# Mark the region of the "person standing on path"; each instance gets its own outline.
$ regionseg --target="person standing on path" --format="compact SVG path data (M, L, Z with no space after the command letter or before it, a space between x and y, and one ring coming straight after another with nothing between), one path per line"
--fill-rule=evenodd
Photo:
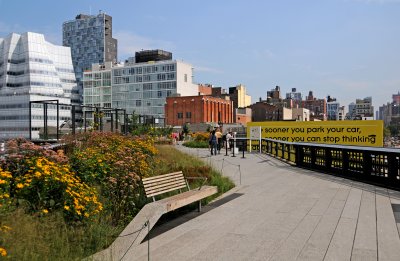
M220 152L222 145L222 133L221 133L219 128L218 127L215 133L215 134L217 138L217 146L218 154L220 154Z
M217 149L218 139L215 133L215 130L213 130L211 134L210 140L211 148L211 155L216 155L217 153Z

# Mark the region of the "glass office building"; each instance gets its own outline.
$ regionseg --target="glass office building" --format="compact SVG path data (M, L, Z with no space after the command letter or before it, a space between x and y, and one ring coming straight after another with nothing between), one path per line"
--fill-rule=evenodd
M126 109L129 114L133 113L157 119L164 119L165 115L165 109L166 97L173 96L189 96L198 95L198 86L192 82L193 74L192 65L176 60L164 60L162 61L151 61L140 63L126 63L125 65L99 64L94 64L92 70L84 73L84 105L91 105L109 108L109 107Z
M70 48L61 46L54 45L46 41L44 35L30 32L21 35L13 33L3 39L0 38L0 140L4 140L17 137L29 137L29 101L57 100L61 103L66 104L71 104L71 100L77 93L77 87L71 57ZM39 132L44 125L44 109L42 104L32 104L31 126L32 138L39 138ZM47 120L47 126L57 126L57 111L54 105L50 105L47 112L48 115ZM71 119L70 106L62 106L59 109L59 124Z
M82 79L84 71L90 69L92 64L97 63L103 63L108 61L115 62L117 61L117 40L112 37L112 17L103 13L99 13L98 15L89 15L81 14L77 15L75 20L68 21L63 23L63 45L71 48L71 52L74 69L81 96L82 94ZM81 100L77 102L83 102Z

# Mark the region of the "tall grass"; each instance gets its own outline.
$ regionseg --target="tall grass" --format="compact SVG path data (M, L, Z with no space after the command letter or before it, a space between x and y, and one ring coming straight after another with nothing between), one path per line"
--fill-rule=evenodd
M64 220L61 212L57 212L46 214L33 216L25 212L21 207L17 209L0 214L0 223L12 227L11 231L2 234L1 242L8 252L8 260L50 261L67 260L80 260L93 254L109 246L125 227L122 226L116 227L112 225L110 213L103 212L101 216L93 222L77 224L71 225ZM170 146L158 146L159 152L154 162L153 175L163 174L182 170L185 176L208 177L208 184L218 186L219 194L223 193L234 187L233 182L227 178L222 176L216 171L212 169L200 160L179 151ZM199 185L199 181L190 184L193 187Z

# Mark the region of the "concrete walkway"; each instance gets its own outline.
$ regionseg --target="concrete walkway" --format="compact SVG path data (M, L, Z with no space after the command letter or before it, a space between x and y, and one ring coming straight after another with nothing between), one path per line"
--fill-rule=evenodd
M207 149L188 149L177 145L182 150L202 158L231 178L238 186L226 194L221 200L203 208L203 213L193 212L153 229L150 244L150 260L364 260L400 260L400 242L398 229L395 216L400 216L400 193L378 187L351 181L294 167L265 155L255 154L246 154L244 158L219 155L209 158ZM123 260L148 260L148 242L144 242L128 252Z

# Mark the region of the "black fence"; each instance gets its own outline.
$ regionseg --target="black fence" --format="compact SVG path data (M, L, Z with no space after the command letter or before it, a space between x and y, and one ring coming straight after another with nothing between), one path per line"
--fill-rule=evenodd
M266 153L273 156L294 164L299 167L310 169L368 183L389 187L400 191L400 150L398 149L369 147L330 145L325 144L297 143L286 142L269 139L261 139L261 152ZM238 150L255 151L260 151L260 141L253 141L250 148L250 139L238 139L237 144Z
M131 126L137 124L159 126L165 126L165 118L159 118L149 115L142 115L128 114L125 109L117 108L109 108L85 105L75 105L59 103L59 100L44 100L40 101L29 101L29 139L35 141L58 142L63 134L70 134L74 135L79 132L96 131L104 131L119 132L125 134L129 133ZM39 131L39 138L33 138L32 131L32 109L38 110L42 110L42 125ZM62 121L62 117L60 114L60 108L67 108L70 112L70 119ZM48 122L50 111L55 114L53 122L54 127ZM40 107L32 107L32 106L40 104Z

